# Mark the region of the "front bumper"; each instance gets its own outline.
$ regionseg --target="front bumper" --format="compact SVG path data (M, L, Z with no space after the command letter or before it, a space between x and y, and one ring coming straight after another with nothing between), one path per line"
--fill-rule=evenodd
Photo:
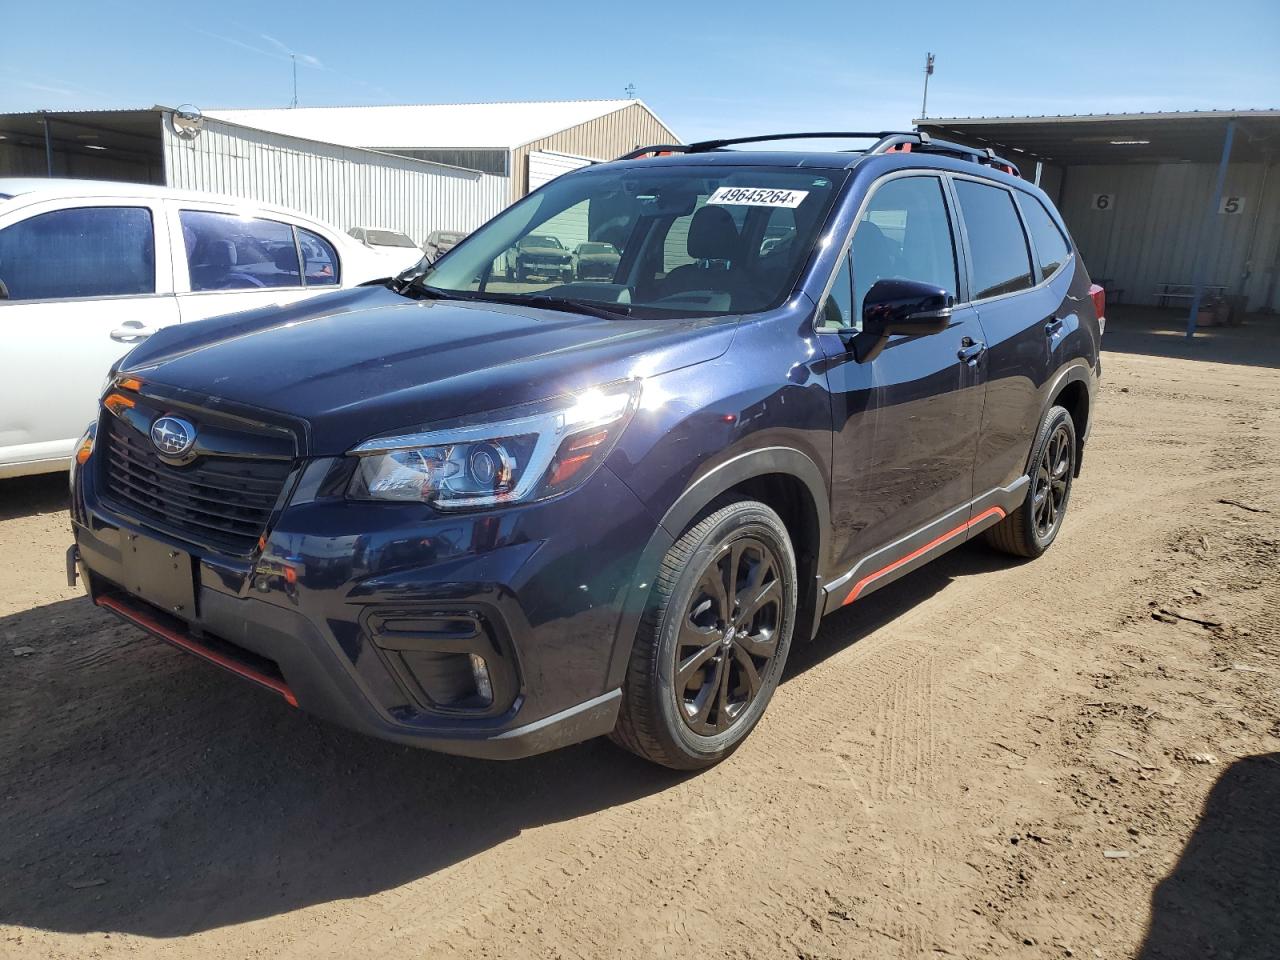
M175 645L272 691L294 706L373 736L450 753L499 759L531 755L607 733L615 722L621 693L607 681L639 558L656 527L633 494L604 467L568 497L490 514L440 515L420 505L353 503L339 497L293 496L264 536L264 546L250 558L225 557L144 526L99 495L94 458L73 472L74 572L83 576L94 603ZM174 565L190 564L192 603L158 607L168 573L137 562L138 541L157 544ZM483 655L492 679L492 703L445 697L467 679L467 657ZM308 489L308 473L328 471L334 461L311 461L296 489Z

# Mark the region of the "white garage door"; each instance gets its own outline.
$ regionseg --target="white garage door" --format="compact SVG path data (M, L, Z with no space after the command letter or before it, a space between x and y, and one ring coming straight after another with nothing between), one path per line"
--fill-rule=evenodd
M531 152L528 156L528 187L531 191L563 174L593 163L590 159L564 154L549 152Z

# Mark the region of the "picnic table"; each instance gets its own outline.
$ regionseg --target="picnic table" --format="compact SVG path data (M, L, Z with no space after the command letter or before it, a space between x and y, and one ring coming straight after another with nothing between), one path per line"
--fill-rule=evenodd
M1195 283L1167 282L1157 283L1155 294L1158 306L1167 306L1169 300L1184 300L1190 302L1195 298ZM1203 287L1203 292L1206 298L1224 295L1226 284L1206 283Z

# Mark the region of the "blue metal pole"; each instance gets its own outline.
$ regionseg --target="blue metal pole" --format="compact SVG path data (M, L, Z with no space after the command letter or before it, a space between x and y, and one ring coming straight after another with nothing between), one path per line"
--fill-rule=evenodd
M1212 239L1216 240L1218 233L1216 221L1225 183L1234 136L1236 121L1232 119L1228 121L1213 196L1201 236L1201 245L1206 245ZM1202 249L1197 251L1197 256L1194 283L1194 293L1188 319L1186 336L1189 340L1194 337L1197 324L1197 318L1203 295L1206 268L1209 252Z

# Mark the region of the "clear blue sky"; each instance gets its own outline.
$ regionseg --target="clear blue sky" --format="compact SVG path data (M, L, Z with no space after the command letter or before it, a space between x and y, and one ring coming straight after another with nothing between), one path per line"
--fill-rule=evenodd
M627 84L685 139L785 129L902 127L919 113L924 53L938 56L928 104L932 116L1022 114L1280 106L1280 4L1277 0L1146 3L1074 3L854 2L846 0L796 2L631 0L587 3L525 2L271 2L0 0L0 111L128 107L192 103L202 108L288 105L291 95L289 52L298 54L299 103L316 105L622 97Z

